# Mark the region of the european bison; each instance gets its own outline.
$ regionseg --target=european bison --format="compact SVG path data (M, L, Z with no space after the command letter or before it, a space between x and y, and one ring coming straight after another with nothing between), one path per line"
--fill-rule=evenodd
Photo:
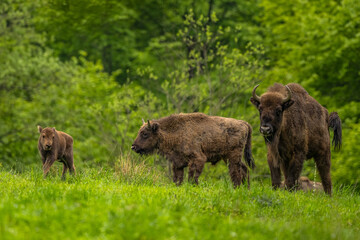
M64 164L62 175L62 179L65 179L65 175L68 168L70 173L75 175L75 167L73 161L73 138L69 135L63 132L55 130L55 128L48 127L43 129L41 126L38 126L38 130L40 134L38 142L38 149L42 160L44 177L46 177L53 163L58 160Z
M267 158L271 173L272 184L275 189L281 185L281 170L284 175L286 188L293 189L297 187L297 180L299 179L302 169L304 160L314 158L316 165L318 169L325 192L331 196L332 188L330 173L331 158L329 128L330 126L334 131L333 143L336 149L340 149L342 138L341 121L336 111L329 115L327 109L323 107L313 98L309 95L305 89L298 84L291 83L285 86L279 84L275 84L265 93L260 97L256 94L256 89L258 85L254 87L250 101L255 105L260 114L260 131L264 138L268 149Z
M302 176L298 179L299 190L300 189L304 191L304 192L313 191L318 192L323 191L323 187L321 183L317 182L315 182L311 181L308 177ZM283 182L282 180L280 188L284 188L285 186L284 180Z
M244 150L245 159L248 165L253 169L255 166L251 151L251 138L252 128L247 122L240 120L215 116L209 116L202 113L190 113L188 114L175 114L156 120L144 122L131 148L136 152L140 154L149 154L157 150L159 154L165 157L172 162L173 177L173 181L178 185L182 184L185 167L189 166L189 181L193 181L198 185L198 179L203 169L205 162L209 162L215 164L222 159L228 163L229 172L235 188L247 180L249 185L249 174L248 169L241 159Z

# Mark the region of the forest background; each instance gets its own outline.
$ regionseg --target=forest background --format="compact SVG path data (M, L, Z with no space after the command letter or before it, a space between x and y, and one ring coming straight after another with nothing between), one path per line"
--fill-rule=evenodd
M224 0L220 1L208 0L144 0L101 1L97 0L1 0L0 8L0 168L21 172L33 167L40 168L41 163L37 148L38 133L36 125L55 127L73 136L75 163L78 169L90 168L122 168L123 158L131 158L134 162L163 169L166 175L167 161L156 155L142 158L131 152L130 147L142 123L141 119L155 119L175 113L200 111L208 114L247 120L253 127L253 152L257 168L251 173L253 178L269 178L264 141L258 131L259 125L258 112L249 101L253 87L260 83L258 90L259 95L275 82L286 84L292 82L299 83L330 112L338 111L343 125L343 144L341 152L332 152L332 177L335 185L351 185L358 189L360 177L360 93L360 2L356 0L321 0L317 1L297 0ZM207 166L204 173L220 177L228 174L223 163L222 167ZM308 161L302 174L314 178L316 174L313 161Z

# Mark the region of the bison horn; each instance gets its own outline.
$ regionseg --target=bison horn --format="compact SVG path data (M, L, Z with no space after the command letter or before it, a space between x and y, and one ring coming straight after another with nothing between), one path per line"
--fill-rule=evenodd
M292 96L292 93L290 89L286 84L285 86L287 90L287 97L283 99L283 103L284 103L290 100Z
M145 122L143 118L142 119L142 123L145 124Z
M148 125L148 128L151 129L151 125L149 120L147 121Z
M259 84L255 86L252 92L253 97L256 101L260 102L260 98L257 94L256 96L256 90L259 85Z

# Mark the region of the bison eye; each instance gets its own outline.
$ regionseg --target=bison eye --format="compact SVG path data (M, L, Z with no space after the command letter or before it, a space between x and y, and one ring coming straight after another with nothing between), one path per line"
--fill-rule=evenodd
M148 138L149 134L148 136L148 133L144 132L143 131L142 136L144 139Z
M282 112L281 109L276 109L276 115L279 116L280 116Z
M45 138L44 134L42 137Z

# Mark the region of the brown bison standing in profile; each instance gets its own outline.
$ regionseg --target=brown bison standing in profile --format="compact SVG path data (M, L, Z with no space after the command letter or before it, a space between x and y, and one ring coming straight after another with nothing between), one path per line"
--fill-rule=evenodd
M157 150L159 154L164 156L172 162L173 180L178 186L183 182L184 168L189 166L189 181L193 181L198 185L198 179L206 162L210 162L215 164L222 159L228 163L229 172L235 188L247 180L249 185L249 176L248 169L245 164L241 161L243 150L247 164L253 169L255 166L251 151L251 138L252 128L246 121L214 116L209 116L202 113L191 113L187 114L174 114L157 120L149 121L141 127L131 149L140 154L149 154Z
M73 161L73 138L69 135L63 132L55 130L55 128L48 127L43 129L41 126L38 126L38 130L40 134L38 142L38 149L42 160L44 177L46 177L51 167L56 160L58 160L63 163L63 167L62 178L65 179L65 175L68 168L71 174L75 174L75 167Z
M340 149L342 137L341 121L336 111L329 115L327 109L323 107L313 98L309 95L305 89L298 84L291 84L284 86L280 84L275 84L265 93L260 97L256 94L256 89L258 85L253 89L253 96L250 100L256 107L260 114L260 131L264 138L268 149L267 158L271 173L272 184L275 189L281 185L281 170L285 178L285 187L288 189L293 189L298 187L298 182L303 166L304 160L314 158L317 167L320 175L323 186L325 192L331 195L332 191L332 186L330 172L331 159L329 127L331 127L334 131L333 143L336 149Z

